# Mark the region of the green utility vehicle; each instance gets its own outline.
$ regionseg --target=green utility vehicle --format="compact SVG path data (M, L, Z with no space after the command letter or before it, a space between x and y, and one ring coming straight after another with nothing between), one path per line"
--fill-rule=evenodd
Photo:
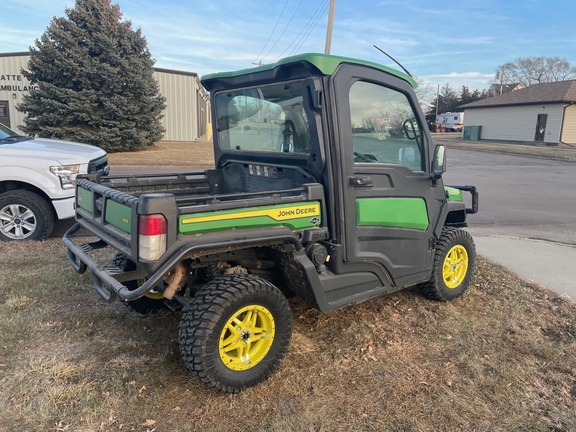
M164 308L183 309L178 338L182 359L192 374L204 384L225 392L238 392L267 378L277 367L287 352L292 330L292 316L287 297L295 295L312 307L325 313L418 284L425 296L446 302L463 294L469 285L475 261L475 245L465 230L467 214L478 210L478 193L473 186L444 187L441 176L445 169L445 147L434 146L414 92L415 83L408 75L374 63L320 54L305 54L287 58L271 65L202 77L203 85L210 91L214 129L215 170L138 176L86 176L76 181L76 223L64 236L72 266L81 273L91 269L94 288L109 303L119 299L137 311L148 312ZM112 263L99 264L91 250L105 247L118 254ZM100 239L96 242L81 244L74 236L81 227ZM464 201L463 191L471 193Z

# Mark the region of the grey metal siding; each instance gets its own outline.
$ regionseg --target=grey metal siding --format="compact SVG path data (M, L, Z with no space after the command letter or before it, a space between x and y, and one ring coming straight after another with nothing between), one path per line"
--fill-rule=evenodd
M209 110L209 96L196 74L165 70L155 70L154 76L159 85L160 93L166 97L166 106L162 123L166 131L163 140L172 141L194 141L203 137L206 132L206 124L208 120L206 114Z
M166 131L163 139L173 141L192 141L198 139L198 128L195 120L196 104L195 76L177 75L155 71L154 76L159 83L160 93L166 97L166 107L164 111L164 116L162 120L162 124Z
M162 140L177 141L194 141L203 137L206 133L206 124L209 120L209 97L196 74L192 73L156 69L153 75L158 82L160 93L166 97L166 107L163 114L162 124L165 129L165 133ZM11 54L0 54L0 101L8 101L10 122L10 127L16 131L22 133L18 126L24 123L25 115L16 110L16 106L28 92L31 85L21 73L21 69L26 69L30 56L25 53L15 53Z

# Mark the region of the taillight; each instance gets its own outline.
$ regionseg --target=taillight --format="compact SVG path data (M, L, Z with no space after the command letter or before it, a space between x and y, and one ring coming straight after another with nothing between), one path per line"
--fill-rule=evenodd
M166 220L162 214L154 214L152 215L141 215L139 218L139 258L146 261L151 261L159 259L166 250Z

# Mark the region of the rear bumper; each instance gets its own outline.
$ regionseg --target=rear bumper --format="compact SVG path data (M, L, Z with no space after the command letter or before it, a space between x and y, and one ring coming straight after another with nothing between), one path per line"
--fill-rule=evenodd
M86 243L78 244L72 240L72 236L82 227L76 222L65 234L62 240L68 250L68 258L71 265L78 273L83 273L89 269L92 274L92 283L99 295L110 304L118 299L125 301L135 300L143 296L150 291L158 287L163 291L163 278L181 261L186 258L193 258L204 255L209 251L213 253L236 250L258 246L285 244L292 244L297 251L303 248L296 234L284 227L278 227L264 231L260 229L250 229L208 233L203 235L203 242L190 241L180 244L169 250L166 260L159 262L158 266L150 273L140 267L133 271L126 271L114 266L101 266L89 255L90 251L110 246L103 239L93 243ZM122 283L124 282L143 278L147 279L138 289L130 290Z
M78 273L83 274L88 268L92 274L92 282L94 287L100 296L105 300L110 303L115 301L119 298L126 301L133 300L141 297L154 288L160 280L163 274L158 272L137 289L130 291L122 282L139 279L148 276L144 270L140 269L126 272L119 268L114 266L101 266L92 259L88 253L93 250L99 249L109 246L102 240L92 243L87 243L77 244L72 240L72 236L80 229L80 225L76 223L66 232L62 239L68 250L68 258L71 265Z

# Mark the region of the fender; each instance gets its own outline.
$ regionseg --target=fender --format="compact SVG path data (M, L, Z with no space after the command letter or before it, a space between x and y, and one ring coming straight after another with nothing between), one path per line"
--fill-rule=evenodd
M42 171L23 166L3 166L1 171L0 182L14 181L28 184L43 191L51 200L62 199L74 197L74 189L65 190L61 188L60 181L58 177L49 172L46 167L42 167ZM54 165L58 164L56 161Z

